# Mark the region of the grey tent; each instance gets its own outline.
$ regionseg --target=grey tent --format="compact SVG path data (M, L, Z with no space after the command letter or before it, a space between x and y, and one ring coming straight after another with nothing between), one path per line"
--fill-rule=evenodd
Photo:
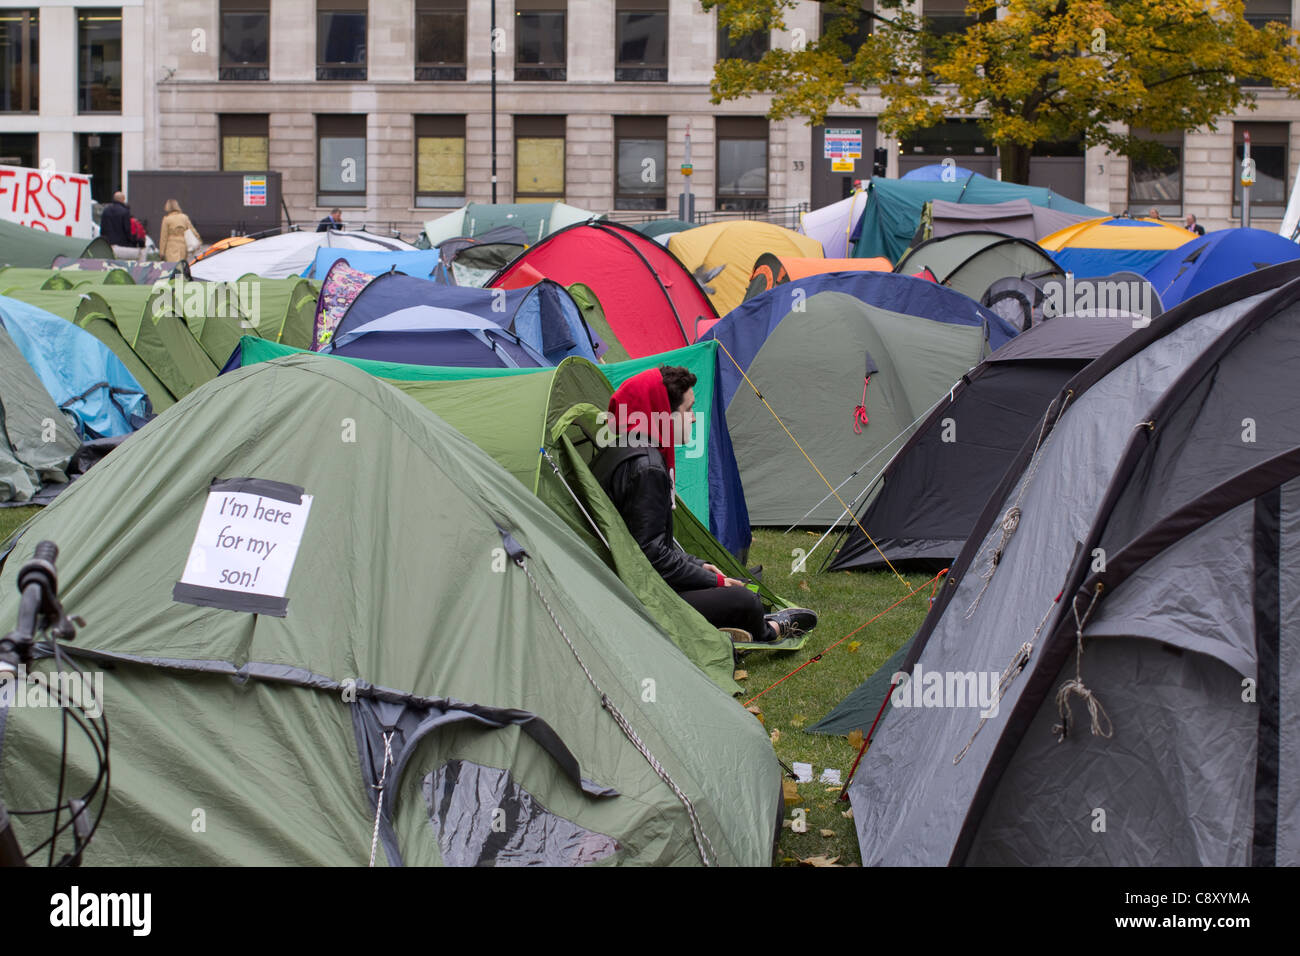
M1107 276L1078 278L1058 272L1028 276L1008 275L993 282L982 295L981 304L1017 328L1023 330L1051 318L1066 315L1099 315L1122 318L1152 319L1165 309L1152 282L1137 273L1122 271Z
M988 204L966 204L941 200L933 200L927 204L922 216L922 226L913 244L932 238L939 238L961 232L986 231L1022 238L1033 242L1058 230L1085 220L1090 217L1061 210L1035 206L1026 199L1016 199L1004 202Z
M64 486L69 480L68 471L71 459L81 444L71 423L57 406L4 328L0 323L0 506L34 503L45 486Z
M1289 690L1300 684L1300 423L1294 414L1300 391L1300 265L1291 262L1227 282L1161 316L1086 368L1062 390L996 489L902 666L900 685L849 790L864 864L1261 865L1300 864L1300 701ZM1003 694L981 694L1001 682Z
M1070 316L1039 325L1010 341L960 380L948 399L941 402L884 469L877 492L846 532L842 546L830 555L827 571L884 569L882 553L897 567L937 571L954 561L980 516L987 499L1027 438L1039 428L1046 407L1075 374L1134 330L1131 321L1105 317L1087 318ZM856 730L868 731L911 644L911 640L808 732L841 735ZM879 551L866 540L861 527L873 536Z
M1011 276L1028 278L1033 281L1056 276L1064 277L1064 273L1047 252L1031 241L991 232L976 231L957 234L929 240L911 249L899 260L894 269L896 273L915 275L927 269L939 283L980 301L995 281Z

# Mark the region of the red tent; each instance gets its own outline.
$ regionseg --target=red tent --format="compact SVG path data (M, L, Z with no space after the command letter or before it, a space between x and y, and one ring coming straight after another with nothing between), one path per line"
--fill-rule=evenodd
M561 229L529 248L488 282L490 287L514 288L535 283L542 275L567 286L581 281L595 293L611 330L631 358L637 358L693 344L702 330L699 324L716 322L717 314L706 294L683 264L661 244L630 228L614 222L584 222Z

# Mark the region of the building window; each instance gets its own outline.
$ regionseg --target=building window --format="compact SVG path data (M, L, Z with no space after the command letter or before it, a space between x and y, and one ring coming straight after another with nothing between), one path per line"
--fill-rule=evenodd
M725 117L717 120L717 164L718 172L716 209L721 210L767 210L768 203L768 124L766 119Z
M825 3L821 4L821 36L826 38L833 27L844 32L830 41L842 62L848 63L853 61L859 48L873 33L873 21L871 16L872 0L849 0L849 6L856 6L857 13L846 12L843 2L838 10ZM837 25L845 20L850 21L842 26Z
M936 60L948 44L961 41L962 36L968 28L980 21L988 22L996 19L996 7L991 7L977 17L968 15L966 11L968 0L923 0L923 13L927 31L922 56L923 62Z
M666 82L668 78L668 13L667 0L619 0L616 11L616 42L617 56L614 80L633 82Z
M416 0L416 54L415 77L416 81L466 80L466 55L467 7L466 0Z
M1154 162L1134 159L1130 160L1129 191L1130 214L1136 217L1146 217L1153 207L1163 217L1182 217L1183 141L1182 133L1150 135L1134 129L1134 135L1163 145L1169 151L1165 158Z
M563 200L565 187L565 117L515 116L515 164L516 168L515 199L521 202Z
M1272 22L1280 23L1289 29L1291 24L1291 0L1245 0L1244 18L1246 22L1256 29L1262 29ZM1239 77L1238 85L1247 86L1268 87L1272 85L1271 81L1262 77Z
M666 180L667 117L615 117L615 151L617 160L615 210L667 210Z
M415 203L416 207L458 207L464 204L465 192L465 116L416 116L414 120L415 144L416 190Z
M337 80L364 81L367 77L367 6L365 0L317 0L317 80Z
M561 0L516 0L515 7L516 56L514 75L515 80L546 81L564 81L566 77L566 4Z
M101 204L109 202L115 192L123 188L121 160L121 134L113 133L78 134L80 174L91 176L91 193L93 201Z
M269 119L268 115L246 114L226 114L219 117L221 145L221 169L225 171L241 171L260 172L269 170Z
M318 166L318 207L339 206L365 207L366 202L366 117L350 115L319 115L317 120Z
M917 130L900 142L900 149L903 154L946 156L994 155L996 149L976 121L971 119L949 119L933 126Z
M78 24L79 112L121 113L122 69L122 17L120 8L78 9Z
M38 39L39 10L0 10L0 69L4 70L0 78L0 112L39 112Z
M220 7L220 56L219 79L231 81L265 81L269 79L269 0L222 0Z
M1251 189L1250 202L1252 217L1282 218L1288 201L1287 181L1288 161L1289 123L1234 123L1233 218L1240 218L1243 189L1240 180L1241 163L1244 158L1244 133L1249 130L1251 137L1251 156L1256 166L1256 180Z
M733 38L727 26L719 25L717 41L717 60L736 59L757 63L770 49L770 34L764 30Z
M38 146L38 133L2 133L0 137L0 165L22 166L31 168L35 168L39 165L37 160Z

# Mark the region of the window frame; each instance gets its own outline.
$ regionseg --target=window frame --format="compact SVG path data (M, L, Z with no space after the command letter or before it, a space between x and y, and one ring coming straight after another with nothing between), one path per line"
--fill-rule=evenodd
M315 114L315 143L316 161L314 182L317 208L363 208L367 207L368 184L368 135L366 127L367 114ZM334 139L364 139L365 145L360 181L362 189L344 190L328 190L324 188L321 179L322 146L325 138ZM359 124L362 133L360 137L356 136L353 130L346 128ZM330 130L336 128L337 132Z
M39 113L39 47L40 7L8 9L2 12L8 15L21 18L18 42L20 58L19 79L16 98L20 103L18 108L0 110L0 114L22 114Z
M569 18L566 0L515 0L515 16L514 80L524 82L563 82L567 80L567 46L569 34ZM539 61L532 63L522 61L520 47L523 39L518 17L557 13L562 17L562 29L558 47L562 52L564 59L558 63Z
M123 42L123 7L75 7L77 22L77 114L82 115L121 115L124 80ZM93 18L97 20L109 20L116 19L117 27L118 58L117 60L118 70L115 108L102 109L86 108L88 87L85 80L84 71L89 64L83 24ZM106 92L112 90L106 86Z
M633 211L667 211L667 172L668 116L614 116L614 209ZM621 142L656 141L662 143L663 157L659 170L661 185L655 191L623 192L620 180ZM645 205L647 201L654 204Z
M443 81L463 81L467 79L467 66L469 42L468 33L468 0L415 0L413 37L415 42L414 80L418 82ZM459 13L465 24L461 37L461 56L459 62L445 61L426 61L421 59L420 40L420 26L422 16L445 16L447 12Z
M767 119L762 117L718 117L715 127L715 158L717 173L715 189L715 211L765 211L770 208L771 192L771 127ZM759 142L756 132L761 123L764 129L764 188L761 196L757 194L725 193L723 185L723 142Z
M219 167L222 171L253 172L269 172L270 161L269 114L263 113L218 113ZM260 138L266 140L266 164L258 167L243 168L228 166L227 161L227 149L226 140L234 138Z
M219 52L218 67L218 80L228 82L258 82L269 81L269 65L271 53L271 25L269 0L220 0L218 11ZM226 62L226 15L252 14L263 13L266 18L265 44L266 56L264 61L237 61Z
M1179 218L1183 216L1183 208L1185 203L1186 153L1185 137L1183 133L1150 134L1142 130L1132 132L1143 139L1158 143L1175 151L1178 174L1178 193L1175 201L1138 197L1134 192L1134 172L1137 161L1130 158L1126 189L1127 208L1135 218L1145 217L1148 209L1155 206L1163 217Z
M465 114L418 114L413 116L413 204L415 208L455 208L464 205L467 192L468 170L466 119ZM427 190L420 190L420 141L426 139L458 139L461 145L461 188L458 192Z
M1290 157L1290 123L1283 121L1267 122L1233 121L1233 132L1232 219L1242 219L1242 187L1240 183L1240 170L1243 157L1244 133L1248 129L1252 135L1252 157L1256 157L1256 152L1260 147L1270 149L1279 147L1283 150L1282 163L1281 195L1279 200L1265 203L1252 198L1251 206L1252 218L1282 219L1289 201Z
M615 7L615 82L667 82L669 66L670 14L667 0L617 0ZM663 63L625 61L620 59L623 45L623 17L635 15L662 15L663 29Z
M514 151L514 172L513 176L514 198L516 202L564 201L567 189L567 131L566 116L515 116L514 121L513 139ZM539 191L525 191L520 189L520 141L525 140L549 140L558 139L562 145L561 152L564 159L561 168L561 184L559 193Z
M365 82L368 78L369 54L369 0L316 0L315 15L315 40L316 80L323 82ZM361 47L364 52L364 58L361 62L347 61L323 61L322 17L335 14L359 14L364 17L364 30Z

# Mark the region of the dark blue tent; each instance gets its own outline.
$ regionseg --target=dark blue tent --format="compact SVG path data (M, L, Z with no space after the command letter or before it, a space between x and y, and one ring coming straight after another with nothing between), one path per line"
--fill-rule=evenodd
M395 273L378 276L360 292L339 321L333 335L340 336L387 315L417 305L468 313L509 332L545 357L545 364L557 364L566 357L577 356L596 362L597 346L578 307L566 289L554 281L544 280L528 287L508 290L452 286ZM397 356L394 360L412 362L417 360ZM435 364L455 364L441 361Z
M1214 286L1261 268L1300 258L1300 245L1271 232L1249 228L1232 228L1214 231L1167 252L1145 274L1168 309Z
M552 364L518 337L489 320L463 311L418 305L396 311L337 333L323 350L345 357L449 367L518 368L541 367Z
M875 272L840 272L812 276L779 285L742 303L701 337L701 341L715 339L727 350L719 358L720 397L725 408L743 382L738 366L747 368L773 330L799 303L816 294L827 291L839 292L890 311L952 324L984 327L990 349L995 350L1015 336L1018 330L1005 320L965 295L932 282L900 274Z

